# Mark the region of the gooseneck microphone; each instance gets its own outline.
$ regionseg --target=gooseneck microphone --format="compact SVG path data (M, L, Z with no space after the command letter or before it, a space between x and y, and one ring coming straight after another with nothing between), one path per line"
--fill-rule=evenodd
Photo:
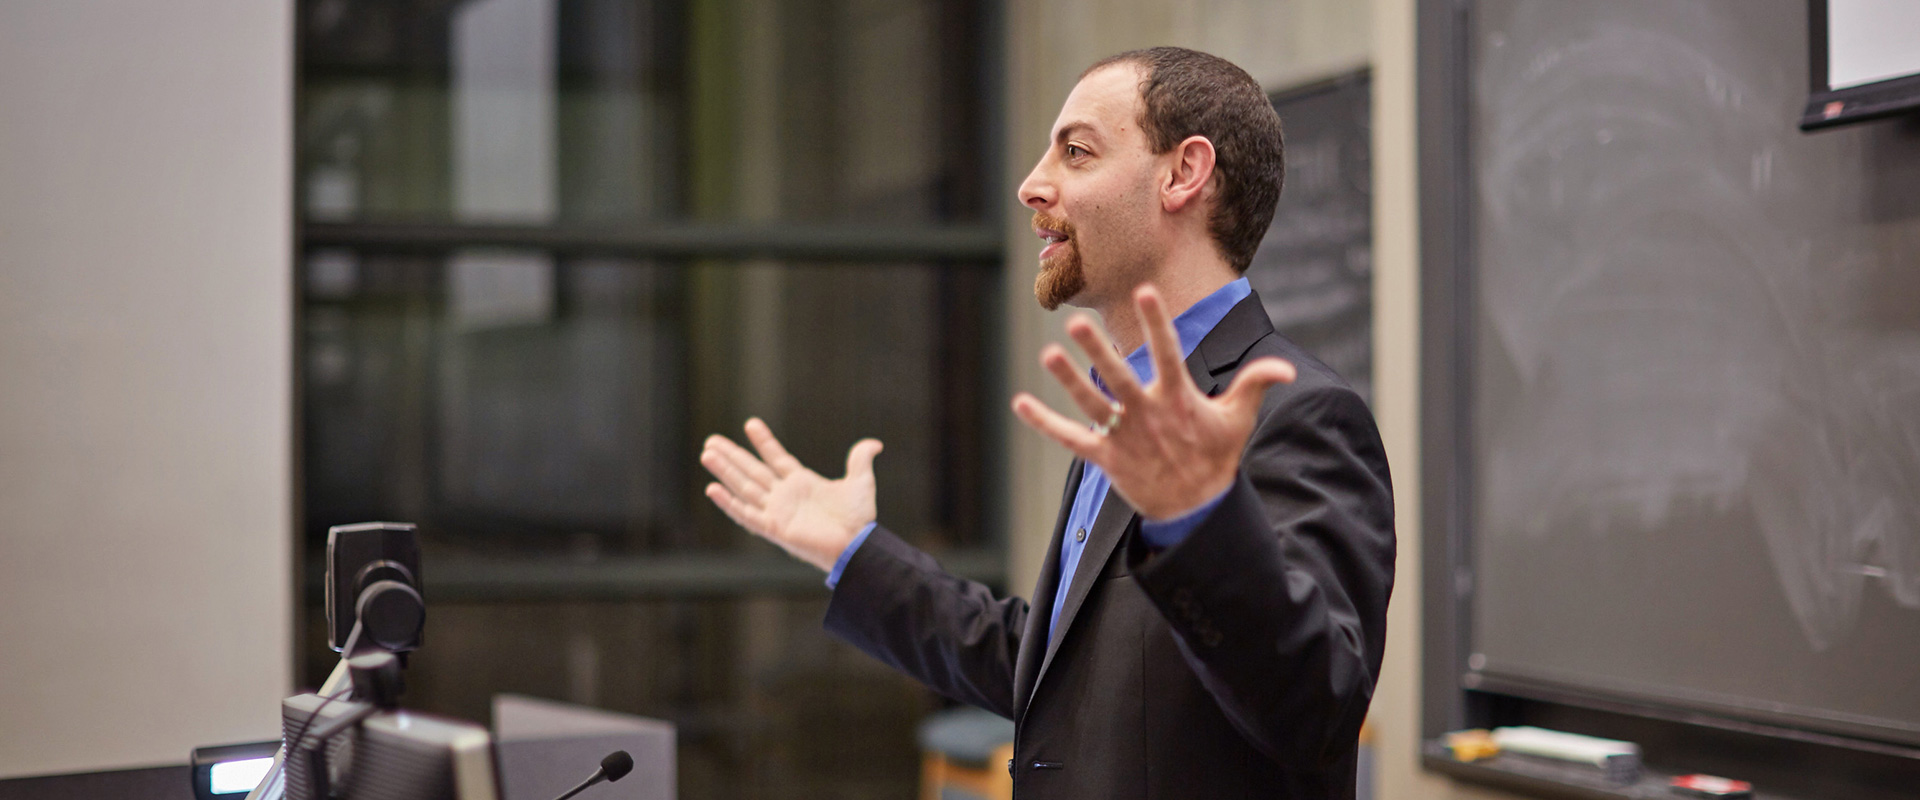
M568 800L588 788L602 781L611 782L617 781L633 771L634 762L629 753L623 750L612 752L602 759L599 769L585 781L561 795L555 800Z

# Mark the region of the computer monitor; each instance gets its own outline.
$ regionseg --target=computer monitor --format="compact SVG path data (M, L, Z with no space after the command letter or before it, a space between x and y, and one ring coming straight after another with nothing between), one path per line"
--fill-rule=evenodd
M326 776L318 781L303 746L288 754L284 764L284 797L288 800L327 800L315 791L323 783L348 800L498 800L500 796L491 736L485 728L472 723L402 710L376 711L324 743ZM330 702L311 692L283 700L283 737L291 746L296 735L311 743L313 731L350 715L368 713L366 705L338 698Z
M190 760L195 797L199 800L240 800L260 783L275 764L280 741L276 739L272 741L200 747L193 751Z

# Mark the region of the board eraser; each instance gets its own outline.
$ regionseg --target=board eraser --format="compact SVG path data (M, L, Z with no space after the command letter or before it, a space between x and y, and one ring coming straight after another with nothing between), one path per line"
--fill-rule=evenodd
M1615 783L1632 783L1638 779L1640 770L1640 750L1634 743L1555 731L1528 726L1494 728L1491 735L1494 742L1504 751L1597 766Z

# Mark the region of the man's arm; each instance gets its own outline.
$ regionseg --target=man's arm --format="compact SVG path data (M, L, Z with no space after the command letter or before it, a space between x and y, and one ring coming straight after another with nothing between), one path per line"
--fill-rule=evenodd
M909 545L883 527L876 527L851 555L835 587L825 620L827 630L877 659L913 677L943 695L1012 718L1014 711L1014 665L1030 609L1022 598L996 598L985 585L946 573L931 556Z
M884 448L878 440L862 439L849 450L845 477L832 481L807 468L785 450L763 421L751 417L743 428L758 455L719 435L708 436L699 461L717 480L705 487L705 495L733 520L751 533L774 543L793 556L828 572L863 528L875 520L877 502L873 460Z
M1018 598L996 599L984 585L945 573L934 560L874 523L876 486L872 463L882 446L871 438L857 443L849 451L846 477L830 481L804 466L785 450L762 421L750 418L744 427L754 453L721 436L708 437L700 461L717 479L706 487L706 495L737 524L826 572L834 592L826 623L830 631L948 696L1012 718L1014 661L1026 622L1027 602Z
M1386 462L1370 413L1357 395L1342 386L1271 392L1232 486L1178 544L1157 553L1143 537L1130 537L1127 553L1131 574L1173 627L1187 661L1232 722L1256 746L1283 763L1317 769L1356 738L1377 679L1384 646L1386 609L1393 574L1394 542L1391 492Z

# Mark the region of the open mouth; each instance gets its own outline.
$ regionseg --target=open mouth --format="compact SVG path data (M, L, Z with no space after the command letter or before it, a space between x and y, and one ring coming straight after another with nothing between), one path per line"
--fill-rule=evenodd
M1038 255L1043 261L1063 247L1070 237L1067 233L1054 229L1036 226L1033 231L1042 239L1048 243Z

